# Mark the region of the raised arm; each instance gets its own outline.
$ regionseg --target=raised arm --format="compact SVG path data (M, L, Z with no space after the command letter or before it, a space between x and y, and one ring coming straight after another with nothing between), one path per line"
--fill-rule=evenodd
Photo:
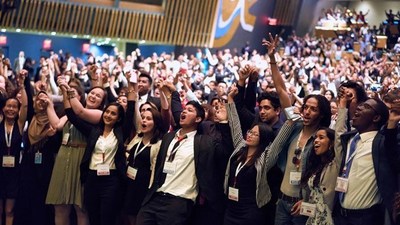
M278 134L270 146L267 147L267 155L265 163L266 168L267 166L267 171L275 165L277 161L279 154L283 148L287 141L294 128L294 122L291 120L287 120L284 124L280 130Z
M60 131L62 130L67 120L67 118L68 117L64 116L61 118L58 117L55 111L53 101L48 96L44 97L43 95L43 99L40 99L47 103L47 108L46 110L47 114L51 127L52 127L57 130ZM67 93L65 88L62 88L61 90L63 94L64 101L68 101L67 97ZM39 96L40 95L36 96L39 97Z
M340 168L343 159L343 145L342 145L340 136L346 132L347 132L347 124L346 124L348 113L347 105L349 104L351 100L346 96L350 95L345 88L341 88L339 91L338 96L338 114L335 127L335 142L334 144L335 156L334 160L338 168Z
M262 44L262 45L267 46L268 54L270 58L270 62L272 77L273 81L275 85L276 91L279 96L282 108L286 108L291 106L291 102L289 96L286 91L286 88L285 83L282 77L276 64L275 54L276 50L276 46L277 47L279 43L279 38L276 34L274 39L271 33L269 33L269 35L270 41L268 41L264 40Z
M21 70L19 75L18 76L18 82L20 90L21 96L21 105L20 109L18 122L19 128L20 133L22 134L23 132L24 126L27 118L28 104L27 94L25 88L24 83L27 75L27 71L25 70Z
M77 98L70 98L69 100L71 107L76 115L80 118L81 118L92 124L96 124L99 123L100 119L101 119L102 111L98 109L91 109L85 108ZM91 95L91 93L88 94Z
M237 113L236 107L233 100L234 96L238 93L238 90L236 86L233 86L228 94L228 100L227 109L229 121L229 124L234 148L236 148L241 144L245 145L244 144L244 140L240 123L239 117Z

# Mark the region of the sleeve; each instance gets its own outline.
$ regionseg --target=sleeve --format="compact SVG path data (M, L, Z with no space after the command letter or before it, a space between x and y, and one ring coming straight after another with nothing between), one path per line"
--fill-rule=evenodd
M271 145L267 147L268 152L267 150L266 165L268 171L272 166L276 164L279 155L287 141L288 138L293 131L294 130L294 126L292 121L287 120L282 127L279 132L277 136L274 140Z
M134 109L135 105L135 101L128 101L127 108L124 120L123 127L123 138L124 142L128 137L129 139L132 129L136 131L136 128L134 122L134 114L135 110Z
M248 110L252 113L254 114L255 113L254 109L256 105L256 100L257 86L257 82L253 82L249 81L246 89L245 96L245 105Z
M231 134L233 142L233 147L236 148L241 144L245 141L244 140L240 124L239 116L238 116L235 104L233 103L228 103L226 107L227 108L229 123Z
M83 120L78 117L74 112L72 108L71 108L64 109L69 121L85 136L87 137L90 135L91 129L95 128L94 127L94 126Z
M335 156L334 161L339 169L341 165L341 164L343 160L343 145L342 145L340 136L345 133L347 132L346 119L347 121L348 110L347 108L341 109L343 108L339 108L338 111L338 116L336 121L335 130L335 139L334 146Z
M174 121L176 123L176 127L180 127L179 125L180 115L183 110L182 108L181 101L179 95L180 94L176 91L173 91L171 95L171 110Z

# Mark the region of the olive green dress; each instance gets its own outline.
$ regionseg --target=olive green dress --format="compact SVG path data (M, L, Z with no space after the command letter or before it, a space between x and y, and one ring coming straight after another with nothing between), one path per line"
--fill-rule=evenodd
M60 149L57 155L52 173L51 179L46 199L46 204L51 204L55 205L64 204L71 204L76 205L82 208L83 202L83 187L80 181L80 164L85 150L86 138L69 122L67 122L64 127L63 132L63 140L67 133L69 133L68 144L66 145L61 145Z

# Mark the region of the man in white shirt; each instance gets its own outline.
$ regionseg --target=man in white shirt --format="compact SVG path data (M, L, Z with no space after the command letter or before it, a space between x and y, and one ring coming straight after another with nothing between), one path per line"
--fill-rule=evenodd
M352 131L341 136L341 140L344 152L344 157L341 171L337 183L337 187L342 186L338 189L338 200L335 208L334 217L336 225L364 225L393 224L393 217L390 215L393 211L393 206L394 194L397 189L397 177L393 165L400 163L396 160L400 148L397 143L397 124L400 119L399 112L391 112L389 118L389 113L387 108L383 102L377 99L367 99L366 101L359 104L352 119L352 125L356 130ZM388 122L387 126L380 133L380 128Z
M145 198L137 217L137 224L142 225L174 225L189 224L189 219L191 215L193 207L196 201L208 204L211 209L218 214L222 214L224 206L223 181L223 170L220 171L221 163L226 166L226 162L233 148L228 125L226 124L220 124L221 134L226 136L220 140L227 140L227 143L222 143L213 137L201 134L198 130L199 123L204 119L205 111L197 101L190 101L186 105L181 114L179 123L181 127L178 131L169 133L164 136L157 159L154 180L153 184Z

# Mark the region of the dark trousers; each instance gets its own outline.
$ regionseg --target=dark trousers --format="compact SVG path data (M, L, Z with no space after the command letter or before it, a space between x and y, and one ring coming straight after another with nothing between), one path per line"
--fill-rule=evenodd
M335 208L334 217L334 221L335 225L383 225L385 216L384 211L384 207L380 205L376 205L368 209L358 210L346 210L338 206Z
M111 171L111 174L108 176L97 176L96 171L90 171L87 177L86 182L84 186L84 205L88 213L89 220L91 225L114 225L117 217L120 211L121 202L121 194L122 190L121 181L116 171Z
M137 225L185 225L189 224L189 218L191 214L194 203L190 200L174 196L167 194L155 193L150 201L143 206L140 210L137 216Z
M190 224L193 225L222 225L223 223L224 215L222 212L218 212L212 209L212 207L206 202L205 204L201 205L198 204L194 205L193 211L190 221L191 219Z

